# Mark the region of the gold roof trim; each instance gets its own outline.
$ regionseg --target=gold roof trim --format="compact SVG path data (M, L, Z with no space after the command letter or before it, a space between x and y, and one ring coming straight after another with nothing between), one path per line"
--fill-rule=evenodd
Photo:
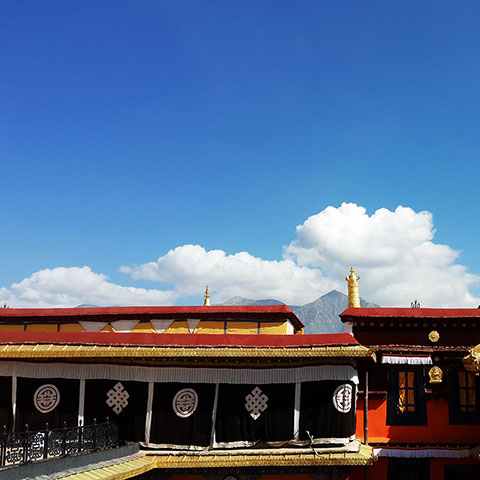
M122 480L131 478L154 469L174 469L248 467L259 467L332 466L364 466L373 464L377 457L373 456L373 447L362 445L357 453L316 453L311 452L298 454L275 453L261 454L239 454L219 455L214 453L198 455L192 454L185 454L145 455L139 458L110 466L95 468L64 477L65 480Z
M175 347L155 346L130 346L78 345L40 344L9 344L0 347L0 358L111 358L115 357L132 358L150 358L167 357L186 358L195 357L228 358L232 357L249 358L296 358L300 357L305 358L353 357L376 358L373 350L360 345L344 346L316 346L294 347L224 347L220 346L212 347L189 346L185 347L179 346Z
M93 468L89 470L71 475L66 476L61 479L66 480L122 480L138 476L156 468L155 462L149 457L144 456L136 459L113 465L99 468Z
M468 355L463 359L463 363L466 370L477 373L480 372L480 344L471 349Z
M373 453L373 447L362 445L359 452L353 453L349 452L337 453L322 453L317 449L317 454L312 452L297 454L278 453L258 454L246 454L240 455L232 453L231 455L218 455L214 453L210 455L155 455L154 459L157 468L214 468L237 467L263 467L268 466L272 467L313 466L337 466L341 465L356 466L372 465L376 459Z

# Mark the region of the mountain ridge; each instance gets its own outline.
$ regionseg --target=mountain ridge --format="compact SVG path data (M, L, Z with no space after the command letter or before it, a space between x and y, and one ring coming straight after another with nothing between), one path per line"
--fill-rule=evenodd
M336 290L333 290L309 303L301 306L289 305L293 312L298 316L305 326L305 333L309 334L328 333L339 333L345 331L339 316L348 306L348 296ZM230 306L237 305L276 305L284 303L274 299L265 299L255 300L242 297L236 296L221 304ZM364 298L360 298L361 307L378 307L378 305L368 302Z

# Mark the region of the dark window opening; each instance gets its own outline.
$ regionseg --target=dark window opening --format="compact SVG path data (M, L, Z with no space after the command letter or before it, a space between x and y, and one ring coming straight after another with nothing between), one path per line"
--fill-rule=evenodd
M388 381L387 406L387 425L427 425L427 417L423 367L412 367L402 366L389 368Z

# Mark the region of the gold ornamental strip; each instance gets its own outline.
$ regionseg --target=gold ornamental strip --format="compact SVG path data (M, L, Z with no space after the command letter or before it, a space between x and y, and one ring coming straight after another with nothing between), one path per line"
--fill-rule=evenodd
M291 454L285 453L253 454L249 455L232 453L228 455L218 455L213 452L206 454L181 454L145 455L139 458L109 466L97 468L91 468L82 472L63 477L66 480L122 480L134 477L155 469L179 469L253 467L297 467L320 466L363 466L372 465L378 458L374 456L372 447L362 445L358 453L311 453Z
M217 468L240 467L293 467L316 466L361 466L372 465L376 459L373 453L373 448L362 444L359 453L332 453L324 454L320 453L316 454L312 453L296 454L279 454L235 455L232 451L232 455L216 455L212 453L211 455L176 455L154 456L156 468L170 469L177 468Z
M145 456L140 458L109 466L100 468L94 468L78 473L62 477L62 480L91 480L95 479L100 480L124 480L130 478L136 477L157 467L153 459Z
M73 345L45 344L9 344L0 347L0 358L109 358L113 357L134 358L151 358L162 357L187 358L191 357L220 358L248 357L253 358L320 358L337 357L376 358L373 350L359 345L347 346L272 347L199 347L193 346L185 347L173 346L169 347L161 346Z

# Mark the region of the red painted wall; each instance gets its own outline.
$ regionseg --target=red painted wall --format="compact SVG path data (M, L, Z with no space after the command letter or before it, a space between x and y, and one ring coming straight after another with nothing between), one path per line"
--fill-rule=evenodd
M427 403L427 410L428 426L386 426L386 412L387 404L385 396L376 395L369 397L368 427L369 443L435 443L480 443L480 425L449 425L448 402L442 398L428 398ZM359 397L357 405L357 422L356 435L363 440L364 427L363 420L364 401Z

